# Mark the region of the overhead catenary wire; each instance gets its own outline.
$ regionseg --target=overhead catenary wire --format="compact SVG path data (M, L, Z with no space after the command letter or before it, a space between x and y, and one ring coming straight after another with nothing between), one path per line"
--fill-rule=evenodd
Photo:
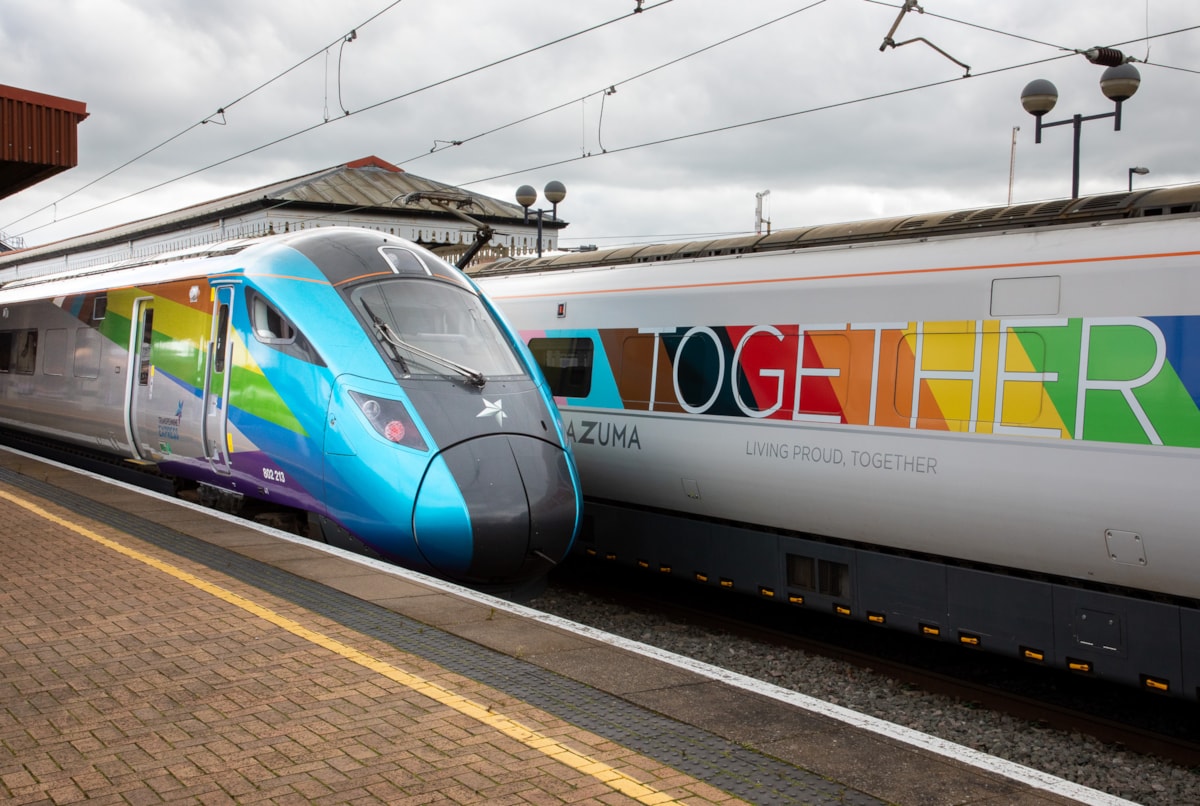
M1074 49L989 27L956 19L921 9L922 15L947 21L984 31L994 33L1032 43L1066 51L1072 51ZM902 8L893 3L883 2L883 0L864 0L866 2L891 8Z
M614 149L610 149L605 153L620 153L662 144L729 130L772 121L830 108L873 100L907 92L911 92L948 83L953 80L963 80L958 78L928 84L901 90L869 96L862 98L790 113L745 122L698 132L660 139L645 143ZM520 52L516 54L433 83L356 110L350 111L340 119L358 114L413 95L424 90L443 85L458 78L477 73L488 68L533 52L613 23L637 14L639 12L633 12L582 30L573 34L568 35ZM300 130L255 147L214 163L143 189L75 213L58 220L64 220L88 213L133 197L162 187L219 166L223 165L311 131L331 121L327 121L315 125L306 127ZM1148 41L1154 38L1195 30L1199 25L1161 34L1137 38L1130 41ZM550 162L538 167L547 167L577 161L588 157L581 157ZM464 186L478 183L515 174L522 171L513 171L468 183ZM645 72L652 72L684 58L688 58L691 54L676 59ZM659 7L673 1L671 0L662 0L660 2L641 10L648 10ZM719 42L694 52L702 52L719 44ZM21 233L23 235L41 228L37 227ZM805 10L811 6L788 13L793 14ZM1017 65L1013 67L1001 69L1016 69L1025 65ZM979 75L987 75L995 71L988 71ZM624 81L632 80L638 76L633 76ZM456 144L464 141L449 141ZM401 1L397 0L389 9ZM1037 64L1042 62L1030 62L1027 64ZM1067 52L1062 57L1073 54ZM819 0L814 6L825 0ZM538 168L530 168L525 170L535 170ZM248 97L250 93L247 93L243 98ZM1058 48L1055 44L1050 46ZM505 124L507 126L516 124ZM762 25L771 24L769 22Z
M616 92L616 86L627 84L704 53L785 20L823 4L829 0L815 0L806 5L721 39L650 68L641 71L614 83L610 83L607 87L570 100L466 138L450 140L434 140L434 146L428 151L398 162L393 160L397 164L407 164L454 146L460 146L570 106L576 103L581 103L596 95L606 96ZM360 207L340 212L343 214L366 208Z
M594 154L590 153L522 168L451 186L459 189L520 174L577 162L587 159L634 151L642 149L768 123L834 109L847 107L933 88L972 79L983 78L1033 66L1071 58L1077 55L1077 51L1059 48L1060 53L1054 56L985 71L971 75L959 76L809 108L655 140L623 147L611 149ZM1146 39L1160 38L1200 29L1198 25L1150 36ZM1130 42L1118 42L1113 47L1125 46ZM560 108L570 104L564 104L554 108Z
M1037 39L943 15L922 9L923 15L983 31L1076 54L1084 54L1087 49L1074 48ZM1146 35L1118 44L1122 46L1143 42L1147 44L1146 57L1137 61L1152 66L1192 73L1200 72L1196 70L1157 63L1149 61L1150 43L1153 39L1194 29L1187 28L1165 34L1149 35L1149 9L1147 0L1146 15ZM878 0L863 0L865 2L892 8L900 8L894 4Z
M785 20L823 4L829 0L816 0L806 5L615 82L610 82L607 87L466 138L450 140L434 140L434 148L399 163L407 164L447 148L464 144L521 124L585 100L593 95L607 93L618 85L630 83ZM342 103L341 80L341 50L356 34L357 28L339 38L337 77L338 100L344 117L371 109L441 85L597 29L630 16L624 15L608 21L491 63L361 109L348 111ZM323 121L224 160L59 219L52 223L70 219L166 186L309 132L334 120L329 117L327 101ZM196 123L167 140L58 200L60 202L111 175L211 119ZM217 113L223 113L236 103L249 97L321 53L327 54L332 44L220 108ZM357 27L363 27L402 1L396 1ZM672 0L664 0L634 12L653 9ZM9 224L11 226L45 209L43 207ZM42 227L34 227L20 234L25 235Z
M337 69L337 88L339 105L344 115L350 114L344 103L342 96L342 62L344 49L345 45L354 41L357 37L357 30L352 30L342 41L339 47Z
M451 147L460 146L470 142L521 124L553 112L570 106L576 103L580 103L597 94L604 96L615 93L618 85L628 84L696 56L702 54L783 21L828 2L828 0L815 0L808 4L766 21L758 24L667 61L639 72L613 83L604 88L556 105L552 107L463 139L444 140L438 139L434 140L434 146L428 151L398 162L396 164L407 164ZM301 131L264 145L258 148L265 148L318 127L312 126ZM177 181L200 172L197 171L169 181ZM235 159L253 152L246 152L230 159ZM163 185L159 185L139 192L147 192ZM343 214L365 208L354 208L349 211L342 211ZM433 84L421 89L429 89L439 84ZM125 200L125 198L115 200L109 204ZM663 4L659 3L647 8L653 8ZM92 208L92 210L83 211L77 215L100 208ZM325 122L331 122L326 113ZM545 47L553 43L549 43L539 47ZM583 32L586 32L594 29L587 29ZM463 73L464 76L471 73ZM204 168L199 171L208 170ZM413 92L420 92L420 89ZM475 72L483 68L478 68Z
M1145 61L1144 64L1155 67L1200 75L1200 70L1175 66L1149 61Z
M848 100L830 103L804 109L663 138L632 145L610 149L600 153L568 158L506 172L463 183L458 187L464 187L588 159L628 152L778 121L818 112L836 109L911 93L975 78L979 78L1013 70L1063 59L1073 54L1061 55L982 72L973 75L950 78Z
M615 88L635 81L763 29L823 4L829 0L816 0L809 4L754 26L622 79L608 82L602 88L557 104L548 108L468 137L454 140L436 140L434 148L396 164L407 164L443 150L437 144L444 144L448 147L462 145L482 138L585 101L594 96L615 93Z
M231 101L222 105L214 112L203 119L188 126L181 131L81 186L60 197L55 201L33 211L5 225L2 229L6 229L52 207L108 178L208 122L218 123L214 118L219 115L221 125L225 124L225 113L232 107L267 87L323 53L339 41L343 43L350 41L347 37L356 35L357 29L366 26L400 4L404 0L393 0L390 4L361 23L352 30L271 78ZM339 53L339 102L340 100L340 51ZM25 232L34 231L39 228L34 228Z
M834 109L847 107L933 88L972 79L983 78L1024 68L1074 57L1079 52L1055 46L1061 52L1054 56L989 70L970 75L959 76L809 108L650 141L562 159L522 168L451 186L459 189L521 174L604 156L623 153L768 123ZM1160 38L1200 29L1198 25L1150 36L1146 39ZM598 238L581 236L570 240L595 240ZM1126 46L1129 42L1119 42L1114 47ZM560 109L569 104L559 104L551 109ZM515 123L492 130L497 131Z
M821 105L804 109L679 135L657 139L637 144L609 149L601 153L561 159L494 175L463 183L457 187L464 187L585 160L623 153L778 121L823 111L850 106L897 96L968 80L976 79L1073 57L1077 52L1071 51L1054 56L968 75L955 77L870 95L850 100ZM1200 30L1199 24L1156 35L1146 38L1152 39ZM1144 39L1140 38L1118 43L1111 47L1120 47Z
M483 71L600 29L674 2L674 0L659 0L651 5L638 4L635 10L505 57L355 110L348 111L341 117L322 121L205 166L64 217L50 223L57 223L89 213L163 187L250 155L320 128L351 117ZM17 237L21 237L51 224L45 224L24 231ZM19 223L34 212L12 223ZM239 101L252 94L247 92ZM222 107L218 112L224 112L227 107ZM395 0L393 6L403 0Z

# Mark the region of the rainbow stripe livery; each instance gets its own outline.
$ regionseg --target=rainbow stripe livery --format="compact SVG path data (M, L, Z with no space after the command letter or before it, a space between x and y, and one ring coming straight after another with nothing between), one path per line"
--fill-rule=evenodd
M1196 699L1200 697L1200 232L1200 185L1131 194L804 228L760 236L546 257L501 267L480 282L518 327L551 383L580 469L591 523L581 551L597 557L825 612Z
M1200 316L991 321L714 326L596 330L585 335L604 350L597 358L589 396L563 399L566 405L790 421L1200 448L1200 363L1185 364L1183 346L1200 338ZM525 337L565 338L585 336L580 330L525 333Z

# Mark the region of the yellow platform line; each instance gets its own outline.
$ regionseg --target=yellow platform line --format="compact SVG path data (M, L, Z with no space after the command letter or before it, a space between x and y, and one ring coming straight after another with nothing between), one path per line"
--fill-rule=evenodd
M0 497L34 514L123 555L171 576L342 657L491 727L515 740L607 785L613 789L648 806L682 803L666 794L652 788L604 763L573 750L565 745L489 708L417 675L411 674L319 632L313 630L239 595L174 566L100 535L84 527L59 517L28 500L0 490Z

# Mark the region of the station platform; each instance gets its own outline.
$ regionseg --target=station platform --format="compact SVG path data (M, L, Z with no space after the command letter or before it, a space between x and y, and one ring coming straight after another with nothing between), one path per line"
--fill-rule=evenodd
M11 803L381 803L902 804L1117 804L1125 801L934 741L924 745L902 730L785 692L391 566L0 448L0 801Z

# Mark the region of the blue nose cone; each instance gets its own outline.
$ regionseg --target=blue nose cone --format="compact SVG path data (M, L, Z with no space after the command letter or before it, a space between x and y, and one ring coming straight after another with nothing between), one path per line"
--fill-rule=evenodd
M566 555L574 539L579 517L579 502L565 452L557 446L539 439L515 435L493 435L470 440L445 450L434 462L418 494L414 515L414 537L423 556L439 573L465 582L477 584L505 584L525 582L541 576Z

